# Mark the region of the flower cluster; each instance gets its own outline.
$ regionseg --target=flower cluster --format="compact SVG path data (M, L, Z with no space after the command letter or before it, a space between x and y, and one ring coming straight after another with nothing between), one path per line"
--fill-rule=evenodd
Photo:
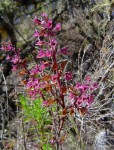
M97 83L93 82L90 77L91 76L86 76L83 82L79 82L75 84L72 71L71 73L67 68L67 64L68 64L67 60L60 60L60 56L67 55L68 48L66 46L59 49L57 38L57 33L61 31L61 23L53 23L53 21L49 19L47 15L43 13L40 18L35 17L33 21L36 27L33 37L35 41L35 48L34 52L36 55L31 58L33 58L32 67L30 63L30 58L32 57L22 59L21 56L21 50L16 48L10 43L3 44L1 49L8 53L6 58L12 63L13 69L11 70L15 71L18 70L20 76L22 76L22 83L25 84L28 96L34 101L39 96L43 101L42 107L48 107L49 113L52 118L53 126L51 132L53 132L54 136L51 136L50 144L53 145L57 142L57 143L61 143L65 139L65 135L61 135L65 122L65 118L67 118L69 114L74 115L75 109L82 114L85 114L92 103L94 99L93 93L98 87ZM52 108L54 104L56 107L54 113ZM57 136L55 134L58 132Z
M25 66L26 63L25 62L23 59L22 60L20 56L21 52L20 49L16 49L12 44L8 42L9 43L3 43L1 49L2 50L6 51L7 53L8 51L6 58L8 60L12 63L13 69L12 67L12 71L16 71L17 70L21 67Z
M69 97L70 100L72 104L78 106L79 108L82 107L90 107L92 102L93 102L94 98L94 95L92 94L94 91L95 90L98 88L98 84L94 82L93 83L90 77L91 76L86 76L85 81L85 83L78 83L72 88L70 88Z
M53 21L48 18L47 14L43 13L40 18L36 17L34 18L33 23L35 24L36 28L35 33L34 31L33 37L36 42L35 41L36 53L35 60L36 60L35 64L33 68L29 69L28 68L27 60L22 60L20 55L21 53L20 49L17 49L10 44L12 43L7 43L3 45L1 49L6 51L7 52L12 52L7 55L7 59L11 61L13 64L13 71L20 69L20 71L19 75L27 75L28 77L27 79L22 82L26 84L27 92L29 96L30 96L32 100L37 99L35 98L40 97L44 100L43 105L46 106L50 106L55 102L60 105L63 110L75 108L78 109L84 107L89 107L93 101L94 97L95 96L91 93L97 88L97 84L93 83L90 77L86 77L84 83L78 83L74 86L72 86L73 81L73 77L72 72L69 72L66 68L66 61L62 60L64 61L59 62L58 57L60 55L67 55L67 47L58 48L57 33L61 31L61 24L59 23L54 24ZM68 99L69 103L66 103L66 96ZM37 60L41 60L38 63L37 63Z

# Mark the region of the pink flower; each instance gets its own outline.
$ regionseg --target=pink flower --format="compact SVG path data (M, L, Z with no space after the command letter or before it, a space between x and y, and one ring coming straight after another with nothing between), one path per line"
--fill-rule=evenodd
M37 75L40 71L39 66L37 65L30 71L30 75Z
M61 29L61 24L59 23L57 23L53 30L54 31L60 31Z
M18 63L20 59L19 56L15 55L11 58L13 59L10 61L14 63L12 64L17 64Z
M42 105L43 106L47 106L48 102L48 100L45 100Z
M35 45L41 46L46 43L43 41L38 41L38 43L37 41Z
M67 54L67 49L69 48L65 47L63 48L61 48L59 52L65 55Z
M41 72L44 71L45 68L47 67L43 61L42 61L40 65L39 66Z
M28 90L28 93L32 99L33 100L38 96L36 95L42 96L42 92L41 91L43 87L44 89L45 85L45 81L41 82L40 81L38 78L29 78L26 86Z
M53 139L51 139L50 142L51 145L53 145L57 142Z
M90 105L93 101L93 97L94 99L93 95L90 95L88 98L88 106L90 106Z
M81 92L85 92L88 88L89 90L89 85L85 84L83 84L77 83L75 87L75 89L79 89L80 91Z
M98 88L98 83L94 82L96 83L93 83L93 86L95 89Z
M53 40L52 38L50 42L49 45L50 46L55 49L55 48L57 44L57 40L53 38Z
M70 72L66 72L65 75L65 79L68 81L72 80L72 73Z
M43 51L42 49L38 51L38 56L37 54L36 58L41 58L45 57L45 54L44 49Z
M42 24L41 23L41 22L37 17L36 15L35 18L33 20L34 23L38 25Z
M12 71L17 71L18 70L18 66L17 65L13 65Z
M48 50L46 50L45 55L45 56L49 58L50 57L52 57L52 52Z
M31 78L29 78L27 83L26 86L27 88L31 88L32 87L33 79Z
M75 102L76 98L76 96L71 92L70 92L68 97L71 103Z
M43 12L41 15L43 18L47 18L48 17L46 13Z
M91 78L88 78L89 82L88 84L87 82L82 84L83 83L77 83L73 90L72 89L69 93L69 100L73 100L71 101L72 105L75 105L76 103L77 107L90 107L92 102L93 102L94 95L91 93L97 88L97 84L92 82L90 79ZM77 93L79 90L79 94Z
M57 83L58 74L55 74L51 76L52 81L53 83Z
M44 28L46 24L46 20L42 20L41 23L41 24Z
M91 95L89 95L86 93L87 94L83 93L83 95L77 99L77 100L76 104L80 107L86 106L86 107L91 105L91 104L93 101L93 96Z
M6 58L8 60L12 59L10 58L12 57L8 55Z
M48 20L46 24L46 27L50 29L51 27L52 29L52 20Z
M28 92L30 93L28 93L31 98L31 100L35 100L36 98L37 93L36 95L37 92L34 90L31 91Z
M15 49L12 45L11 43L6 43L2 44L1 50L8 51L14 51Z
M40 35L38 30L35 30L35 31L33 35L34 38L41 36Z

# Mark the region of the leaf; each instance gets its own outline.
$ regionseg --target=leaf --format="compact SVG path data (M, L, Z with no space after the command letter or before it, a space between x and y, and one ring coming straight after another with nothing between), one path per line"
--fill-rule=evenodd
M39 32L40 36L43 36L45 33L46 29L42 27L41 30L40 34Z
M64 86L62 86L61 89L62 94L65 94L67 92L67 88Z
M50 84L46 84L45 88L44 89L45 91L50 92L52 91L52 85Z
M20 77L21 76L26 75L28 73L27 70L23 69L19 72Z
M67 110L65 108L62 112L62 115L65 116L67 115Z
M67 61L62 61L64 62L61 62L60 66L62 70L64 69L67 63Z
M50 66L51 62L43 62L46 67Z
M51 78L51 76L49 75L47 75L43 77L42 80L49 81Z
M75 96L79 96L80 94L80 92L77 88L77 90L73 88L75 87L69 87L69 91L75 95Z
M77 108L78 110L81 114L83 117L87 112L87 108L83 107L81 108Z
M55 61L52 67L53 70L56 70L58 66L58 65Z
M26 80L22 80L21 83L22 84L24 85L28 82Z
M74 115L74 108L71 108L70 110L70 114L71 116Z
M54 105L55 100L53 99L49 99L51 100L47 100L43 102L43 106L47 106L47 107L52 105L53 103Z
M26 62L26 58L20 61L22 62L19 64L25 64Z

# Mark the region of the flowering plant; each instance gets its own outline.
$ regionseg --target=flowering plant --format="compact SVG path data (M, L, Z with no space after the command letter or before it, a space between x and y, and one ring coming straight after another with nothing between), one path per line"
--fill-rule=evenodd
M85 76L84 83L76 83L74 86L74 82L73 73L67 70L67 66L68 60L58 60L60 59L60 55L67 55L68 49L69 48L65 47L59 48L57 38L57 33L61 31L61 24L59 23L54 24L52 20L49 19L47 15L43 12L40 19L36 17L34 18L33 22L37 28L34 33L33 36L36 42L35 43L35 53L36 55L34 63L34 67L30 68L28 62L27 63L27 58L23 60L21 57L21 50L16 48L9 43L3 44L1 49L7 51L13 51L7 55L7 59L11 61L13 66L12 71L20 70L19 75L21 76L25 76L25 74L28 78L21 81L26 85L26 88L28 95L31 99L31 100L35 100L37 98L41 98L43 101L42 107L47 107L53 119L53 124L51 132L53 132L54 135L52 139L50 139L50 142L53 146L53 144L57 143L57 145L62 142L63 136L61 138L61 132L63 128L68 115L74 115L75 111L79 111L81 114L85 114L93 101L94 97L93 92L97 87L97 84L93 82L89 76ZM56 109L54 109L54 113L52 109L51 108L56 105Z

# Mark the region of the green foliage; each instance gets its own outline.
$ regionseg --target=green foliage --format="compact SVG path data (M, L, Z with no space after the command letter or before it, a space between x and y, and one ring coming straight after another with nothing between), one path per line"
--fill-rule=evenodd
M25 123L28 122L33 121L34 126L32 128L31 126L31 131L35 129L37 132L38 136L38 140L40 141L39 145L41 146L43 150L51 150L49 142L51 134L50 136L50 131L51 130L47 129L47 126L52 124L49 114L48 110L44 107L42 105L42 100L41 98L35 99L37 100L32 101L28 98L23 96L20 96L20 101L22 108L24 117L24 121Z
M32 102L29 98L21 96L20 99L21 99L20 101L25 115L27 120L35 119L37 121L39 129L42 125L46 124L51 123L51 122L48 111L47 111L45 107L42 106L42 100L43 99L39 98L33 101Z
M52 150L52 149L49 144L44 144L42 148L44 149L42 150Z

